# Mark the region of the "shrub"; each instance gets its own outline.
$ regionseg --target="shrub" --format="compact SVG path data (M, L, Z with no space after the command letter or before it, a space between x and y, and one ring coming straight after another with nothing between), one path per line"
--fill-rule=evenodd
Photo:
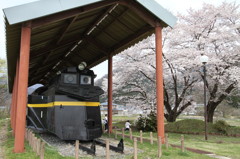
M165 130L169 132L173 132L188 133L204 133L204 124L205 126L204 121L196 119L183 119L185 120L176 121L178 122L169 123L165 125ZM209 131L214 132L212 128L212 124L210 123L208 123L208 129Z
M229 126L224 120L218 120L214 125L213 123L213 128L217 130L218 133L224 134L228 134L228 129L230 128L230 124Z
M146 115L148 116L142 116L141 114L136 123L136 126L138 130L149 131L155 132L157 129L157 124L156 113L152 111L151 110L150 114Z
M136 122L136 126L138 130L143 130L145 128L146 122L146 117L145 117L141 115L140 116L137 120Z

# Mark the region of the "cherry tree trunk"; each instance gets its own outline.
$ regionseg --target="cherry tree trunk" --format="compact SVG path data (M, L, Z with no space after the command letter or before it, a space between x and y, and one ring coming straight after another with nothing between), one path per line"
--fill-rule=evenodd
M177 117L176 113L172 113L168 114L165 114L165 117L168 122L175 122L177 118Z
M209 105L211 106L208 106L207 117L207 122L209 123L213 123L213 118L216 107L213 106L213 105Z

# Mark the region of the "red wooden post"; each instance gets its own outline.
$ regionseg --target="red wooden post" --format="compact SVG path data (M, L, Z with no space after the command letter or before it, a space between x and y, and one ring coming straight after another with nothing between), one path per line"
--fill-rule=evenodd
M14 152L16 153L20 153L24 152L24 140L26 117L27 94L28 80L29 62L30 48L31 28L31 24L29 21L28 23L24 23L22 26L21 35L20 50L20 54L19 67L18 71L19 73L18 78L19 85L18 83L17 98L17 106L16 121L16 125L15 132Z
M158 137L162 137L161 138L162 143L164 143L164 103L163 86L163 74L162 57L162 29L160 25L160 24L157 23L155 30L156 50L156 77L157 95L157 127Z
M16 73L14 83L13 91L12 104L13 107L11 108L12 110L12 115L11 117L13 134L15 137L15 130L16 120L17 104L17 97L18 85L19 73L18 69L19 71L19 60L17 60L16 69Z
M15 97L16 93L15 95L16 89L16 77L15 75L13 89L12 94L11 109L10 115L11 119L11 127L13 131L14 127L13 124L14 118L14 111L15 107L14 109L14 103L16 99L16 95Z
M13 128L13 110L14 112L13 108L14 110L13 105L14 101L14 97L15 93L14 95L15 87L16 78L15 76L14 83L12 94L11 107L10 113L11 125L12 130Z
M108 132L111 133L112 133L112 55L109 55L108 62Z

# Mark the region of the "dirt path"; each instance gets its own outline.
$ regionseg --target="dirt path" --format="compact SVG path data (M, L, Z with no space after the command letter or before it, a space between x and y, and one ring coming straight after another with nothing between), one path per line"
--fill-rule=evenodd
M217 155L211 152L207 151L205 151L197 149L185 147L186 150L196 153L200 154L204 154L212 158L221 159L231 159L231 158L223 156ZM177 148L181 148L181 146L172 144L170 144L171 146Z
M2 122L4 122L0 129L0 159L4 159L5 158L3 145L7 138L7 129L8 125L7 124L7 120L6 119Z

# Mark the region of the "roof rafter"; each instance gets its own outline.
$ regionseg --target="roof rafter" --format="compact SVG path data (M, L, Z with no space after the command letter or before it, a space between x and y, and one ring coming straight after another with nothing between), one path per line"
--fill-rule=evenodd
M56 41L56 45L60 45L59 44L63 38L64 36L71 26L75 21L77 18L77 16L76 16L72 18L71 19L69 23L66 27L65 26L62 32L62 30L59 32L60 36L58 40ZM47 55L44 60L43 63L39 63L38 66L45 65L48 60L53 53L52 49L51 52L48 54ZM36 72L35 70L34 76L37 75L38 71L39 73L40 67Z
M31 52L31 60L33 57L33 59L40 56L44 55L44 54L52 51L53 50L61 49L61 48L66 46L68 45L72 45L72 44L77 42L79 40L75 39L78 37L79 39L79 35L76 36L70 39L63 41L59 44L58 45L50 44L46 47L45 47L42 49L38 50L35 52Z
M60 33L61 35L60 36L56 43L57 45L60 43L64 36L65 36L66 32L70 29L71 26L76 20L78 16L75 16L75 17L71 18L70 23L63 29L63 31L61 31L61 33ZM62 34L61 33L62 33Z
M111 50L108 54L114 55L127 45L129 43L136 39L141 38L143 35L148 34L150 35L152 32L153 34L154 28L151 27L147 25L148 26L146 26L138 31L138 32L134 34L129 36L125 39L119 42L118 44L111 48ZM92 64L88 67L93 67L98 64L107 59L109 57L107 56L100 56L95 59L93 59L90 63Z
M106 15L108 15L110 11L111 12L116 6L117 5L113 5L109 7L103 14L96 18L90 26L80 37L82 37L82 38L78 40L78 43L85 38L89 36L94 29L105 19ZM54 65L56 66L55 68L59 67L63 67L60 65L56 65L58 64ZM75 44L75 46L77 46L80 44ZM71 50L68 52L73 52L72 51L72 48ZM69 53L70 55L71 57L71 54ZM69 59L69 56L68 57Z

